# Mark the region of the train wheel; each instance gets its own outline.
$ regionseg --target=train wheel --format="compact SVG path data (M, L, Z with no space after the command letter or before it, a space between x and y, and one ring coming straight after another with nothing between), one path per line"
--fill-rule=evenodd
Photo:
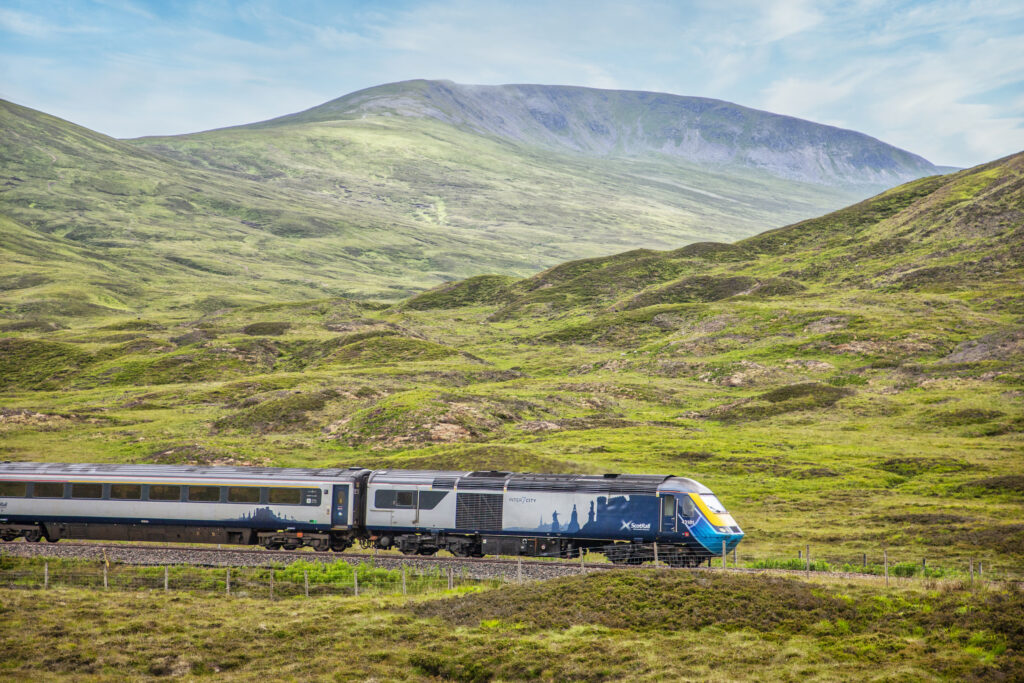
M27 542L38 543L42 539L42 535L41 531L37 530L33 530L24 532L24 537Z
M4 531L0 536L0 541L5 542L10 542L14 541L17 537L17 533L13 531Z
M299 547L295 544L284 544L281 546L284 550L291 551L295 550Z

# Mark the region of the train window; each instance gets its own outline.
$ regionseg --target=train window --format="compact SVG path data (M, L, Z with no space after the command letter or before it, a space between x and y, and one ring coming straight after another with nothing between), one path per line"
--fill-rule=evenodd
M301 504L301 493L300 489L292 488L270 488L268 500L270 504L295 505Z
M448 495L448 491L423 490L419 492L419 509L424 510L434 510L440 502L442 500Z
M141 485L137 484L111 484L110 489L110 498L124 500L141 500Z
M149 485L149 500L172 501L178 501L181 497L181 487L176 485Z
M220 487L216 486L188 486L188 500L196 502L218 502L220 499Z
M33 486L33 496L39 498L63 498L65 487L63 483L53 482L36 482Z
M0 482L0 497L25 497L27 492L27 485L23 482Z
M675 496L662 496L662 515L665 517L675 517Z
M387 489L380 489L375 492L374 504L375 508L381 509L412 508L416 508L416 497L417 491L413 490L399 491Z
M260 498L261 489L256 487L228 487L228 502L237 503L260 503Z
M690 519L696 516L696 507L688 494L680 497L680 501L681 513L684 518Z
M71 489L71 494L72 498L76 498L97 499L102 498L102 484L98 483L73 483Z
M340 506L345 505L346 501L346 489L340 487L337 491L336 500L336 504Z
M700 494L702 499L711 511L717 513L724 513L727 511L714 494Z

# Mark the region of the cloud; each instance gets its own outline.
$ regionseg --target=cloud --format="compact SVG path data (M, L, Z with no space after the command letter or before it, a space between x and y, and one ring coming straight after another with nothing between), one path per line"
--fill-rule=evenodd
M243 123L301 110L355 90L386 82L425 77L486 84L525 82L655 90L717 98L859 130L939 162L969 165L1022 149L1021 93L1024 83L1024 4L994 0L739 0L735 2L647 0L563 0L403 0L393 3L262 0L242 2L106 0L66 4L8 0L0 11L0 95L118 136L181 132Z

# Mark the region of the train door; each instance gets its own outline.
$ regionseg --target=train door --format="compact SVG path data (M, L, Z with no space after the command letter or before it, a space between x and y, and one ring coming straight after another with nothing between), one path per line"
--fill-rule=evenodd
M663 495L661 498L661 533L676 533L676 497L673 495Z
M391 508L391 519L393 527L410 528L419 526L419 491L417 487L402 487L393 491L394 496Z
M341 526L349 526L350 524L348 511L351 498L350 484L334 485L332 501L332 525L336 527Z

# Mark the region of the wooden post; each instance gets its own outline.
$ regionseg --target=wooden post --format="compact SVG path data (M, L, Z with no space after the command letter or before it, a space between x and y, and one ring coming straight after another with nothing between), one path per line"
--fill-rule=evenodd
M733 564L734 568L738 566L737 557L737 551L736 547L734 547L733 552Z
M865 568L866 568L866 553L863 553L862 556L862 567Z
M406 571L406 567L403 562L401 569L401 591L403 595L407 595Z
M105 563L103 566L103 585L104 589L108 589L108 568Z
M806 567L805 573L808 578L810 573L810 555L809 544L804 547L806 547L806 562L805 569Z
M454 573L453 568L449 566L448 571L448 589L450 590L454 589Z
M164 568L164 574L163 578L164 590L166 593L169 589L169 571L167 565Z
M522 557L518 555L517 562L517 583L521 584L523 580L522 573Z
M581 573L585 574L586 570L584 562L584 548L579 548L580 563Z
M48 588L49 582L48 560L47 562L44 562L44 589Z
M654 566L658 566L659 562L658 547L657 541L653 543L654 561Z
M230 596L231 590L231 571L229 567L226 571L226 594Z
M309 596L309 582L308 571L304 570L304 593L306 598L310 597Z
M923 570L926 569L927 565L926 564L926 558L922 558L922 568Z
M974 587L974 561L972 556L970 559L970 585L972 591Z
M357 570L355 571L354 572L354 594L357 598L359 594L358 574Z
M887 556L887 550L883 548L883 560L884 568L885 584L888 588L889 584L889 578Z
M724 570L727 564L727 560L726 541L722 540L722 548L721 552L722 556L722 569Z
M274 599L274 573L275 573L273 568L271 568L269 582L270 599Z

